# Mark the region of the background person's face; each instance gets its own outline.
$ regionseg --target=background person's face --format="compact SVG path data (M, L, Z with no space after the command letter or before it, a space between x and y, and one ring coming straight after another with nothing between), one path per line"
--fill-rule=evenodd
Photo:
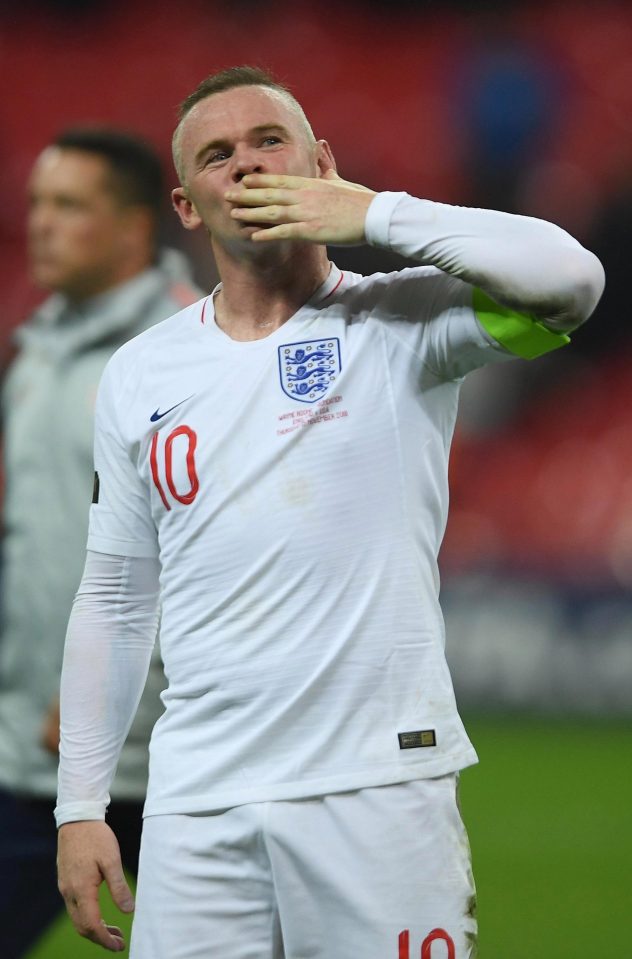
M100 293L118 282L122 261L125 256L125 239L127 224L126 210L109 187L107 162L99 156L73 149L51 147L43 152L34 166L29 186L28 245L32 278L37 285L80 299Z

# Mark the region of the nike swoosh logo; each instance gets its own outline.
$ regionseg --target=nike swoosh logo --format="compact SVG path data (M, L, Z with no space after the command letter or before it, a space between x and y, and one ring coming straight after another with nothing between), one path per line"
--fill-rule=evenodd
M178 407L192 398L196 394L192 394L192 395L181 401L173 406L169 409L161 413L157 407L156 411L151 415L150 420L152 422L157 422L169 413Z

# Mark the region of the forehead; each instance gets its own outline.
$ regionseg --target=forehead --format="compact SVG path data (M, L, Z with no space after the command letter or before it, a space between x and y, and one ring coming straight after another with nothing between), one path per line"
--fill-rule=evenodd
M278 125L287 128L290 132L300 134L304 128L298 113L282 92L270 88L254 86L244 86L213 94L195 105L185 119L182 129L182 144L185 149L198 147L201 142L219 139L235 139L256 127L266 125Z
M108 192L109 184L108 180L109 168L106 160L98 155L76 149L51 146L43 151L35 162L30 181L31 189L39 189L62 190L66 192L79 193Z

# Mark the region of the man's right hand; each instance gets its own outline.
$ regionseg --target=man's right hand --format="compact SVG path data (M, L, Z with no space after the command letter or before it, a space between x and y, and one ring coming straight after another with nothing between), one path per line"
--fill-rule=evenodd
M126 947L121 931L118 927L106 925L101 915L98 897L99 885L105 880L115 903L122 912L131 912L134 908L134 900L124 876L118 842L110 827L103 821L68 822L60 827L58 835L58 884L72 922L79 934L111 951L120 952Z

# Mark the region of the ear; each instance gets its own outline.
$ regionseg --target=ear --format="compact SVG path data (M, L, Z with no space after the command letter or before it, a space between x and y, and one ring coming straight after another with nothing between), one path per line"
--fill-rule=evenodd
M318 140L316 146L316 159L318 170L318 176L322 178L326 174L332 171L335 173L337 172L336 163L330 146L326 140Z
M202 221L196 209L185 188L180 186L176 188L172 191L172 204L174 209L178 215L184 228L188 230L193 230L199 227Z

